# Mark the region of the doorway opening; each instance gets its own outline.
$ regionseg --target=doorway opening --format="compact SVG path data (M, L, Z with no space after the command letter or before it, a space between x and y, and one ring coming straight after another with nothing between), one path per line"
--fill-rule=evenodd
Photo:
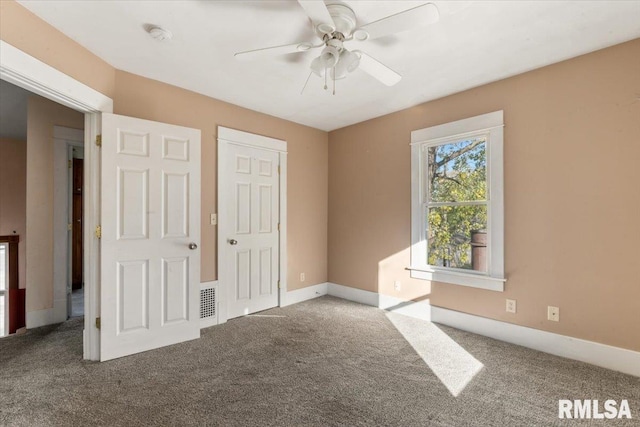
M84 114L49 100L4 80L0 80L0 108L3 117L0 126L0 151L3 162L0 190L0 235L5 237L3 270L2 301L4 321L0 337L20 332L25 328L32 328L61 322L84 313L83 285L82 232L83 217L82 200L83 187L82 166L84 155ZM79 293L72 299L73 280ZM69 127L55 126L60 123Z
M97 141L101 126L101 112L113 112L113 100L99 92L4 41L0 39L0 79L8 82L84 114L85 144L84 185L84 248L85 309L83 338L83 358L89 360L99 360L100 344L99 317L100 299L99 243L92 231L98 227L100 219L100 194L99 175L100 154L97 146L88 141Z
M25 325L24 296L25 272L26 184L26 91L0 80L0 278L0 337L14 333Z
M69 241L70 252L71 287L70 300L67 305L69 318L74 317L79 317L84 315L84 308L83 247L83 193L84 181L83 177L84 169L84 147L69 147L71 151L69 157L71 169L70 189L69 190L71 226Z
M84 316L84 282L83 237L84 211L83 207L84 181L84 130L54 126L54 148L56 155L55 161L59 163L54 181L58 197L54 203L57 221L53 226L60 230L59 234L55 234L57 246L61 251L53 256L58 259L58 263L66 265L65 287L67 318Z

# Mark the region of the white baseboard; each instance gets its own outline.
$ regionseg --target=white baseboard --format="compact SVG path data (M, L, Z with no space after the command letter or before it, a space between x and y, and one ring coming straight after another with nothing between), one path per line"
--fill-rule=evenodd
M640 377L640 352L630 350L526 327L434 306L431 306L431 320L438 323L533 349L555 355L592 364L598 366Z
M218 321L217 316L216 316L209 318L200 320L200 329L202 329L217 325L218 325Z
M63 322L67 320L67 306L66 308L67 300L65 299L54 300L54 307L52 308L40 310L30 311L26 313L26 327L29 329Z
M53 323L58 323L66 321L68 312L67 309L67 300L66 295L62 299L54 300L53 305Z
M333 283L328 283L328 293L329 295L348 300L371 306L378 307L379 301L379 294L372 292Z
M294 290L286 292L286 294L280 306L282 307L294 304L318 297L328 294L328 285L325 281L325 283L318 284L299 289Z
M413 317L439 323L456 328L547 353L592 364L598 366L640 377L640 352L625 349L553 333L500 321L460 312L430 305L430 300L416 301L406 301L398 298L333 283L328 283L328 290L329 295Z
M384 310L427 321L431 321L431 307L429 299L418 301L406 300L395 297L382 294L379 294L379 298L378 307Z
M333 283L328 283L328 294L336 297L380 308L389 311L428 321L430 320L430 304L428 299L416 302L395 297L340 285Z

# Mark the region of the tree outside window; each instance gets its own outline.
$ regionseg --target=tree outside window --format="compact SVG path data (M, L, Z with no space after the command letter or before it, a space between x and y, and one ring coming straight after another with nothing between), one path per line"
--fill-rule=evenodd
M480 271L487 272L486 254L488 202L486 157L487 136L483 135L424 147L426 151L427 175L425 204L427 243L427 265Z

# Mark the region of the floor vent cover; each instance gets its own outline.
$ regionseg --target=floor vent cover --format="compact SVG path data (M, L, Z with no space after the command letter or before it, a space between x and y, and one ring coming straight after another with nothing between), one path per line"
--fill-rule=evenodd
M200 319L206 319L215 317L216 313L216 288L207 288L205 289L201 289L200 294Z

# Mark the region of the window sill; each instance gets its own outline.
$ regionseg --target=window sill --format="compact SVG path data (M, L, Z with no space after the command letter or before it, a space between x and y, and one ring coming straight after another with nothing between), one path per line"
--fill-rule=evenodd
M465 273L454 271L446 271L422 268L421 269L413 268L409 268L412 278L434 281L494 291L503 292L506 279L482 275Z

